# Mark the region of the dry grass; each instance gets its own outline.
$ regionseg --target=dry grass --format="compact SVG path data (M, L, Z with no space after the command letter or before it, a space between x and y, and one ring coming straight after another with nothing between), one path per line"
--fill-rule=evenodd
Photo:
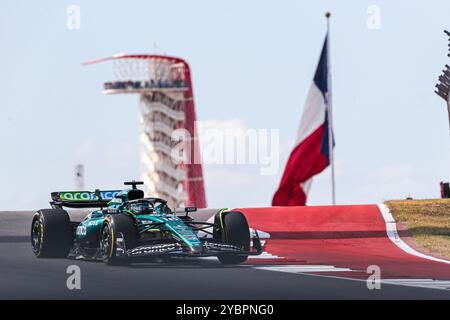
M423 251L439 256L450 259L450 199L437 199L435 200L401 200L387 201L386 204L388 206L397 222L402 223L410 231L418 246Z

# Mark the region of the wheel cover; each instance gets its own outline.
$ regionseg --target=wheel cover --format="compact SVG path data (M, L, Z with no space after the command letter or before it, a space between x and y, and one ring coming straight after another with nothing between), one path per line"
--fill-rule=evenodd
M41 223L40 219L36 219L34 223L33 222L32 235L32 248L35 253L39 253L41 247L42 239L42 221Z
M105 227L102 232L101 241L101 246L100 244L101 252L102 256L105 258L109 257L110 255L112 245L112 241L111 234L109 226L105 226Z

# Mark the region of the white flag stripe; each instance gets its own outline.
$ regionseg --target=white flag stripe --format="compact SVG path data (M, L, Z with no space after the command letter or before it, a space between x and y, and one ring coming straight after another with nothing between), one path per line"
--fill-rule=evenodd
M304 109L297 135L296 145L297 145L308 137L322 125L325 121L325 116L326 106L324 98L322 93L319 89L314 82L312 84L306 100Z
M310 190L312 185L313 179L314 178L310 178L310 179L306 181L300 185L304 193L308 196Z

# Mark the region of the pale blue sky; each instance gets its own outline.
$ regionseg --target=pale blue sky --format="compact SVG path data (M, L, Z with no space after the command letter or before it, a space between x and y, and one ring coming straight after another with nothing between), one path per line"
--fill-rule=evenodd
M100 93L102 83L111 76L110 64L80 67L82 61L122 52L152 53L155 43L161 52L182 57L189 61L192 69L198 118L204 121L218 120L224 123L237 119L247 128L279 128L282 150L279 175L261 176L256 166L204 166L209 206L267 206L276 188L294 138L325 34L324 11L333 11L331 45L336 139L337 195L339 203L367 203L408 196L423 198L439 196L438 181L450 178L450 138L445 104L433 92L434 84L447 59L447 40L442 31L449 28L450 1L231 1L202 0L184 1L32 1L2 0L0 4L0 92L1 96L0 139L1 150L0 167L2 209L34 209L47 206L50 191L74 188L73 169L78 162L86 164L86 187L120 187L122 181L139 176L138 139L138 96L105 96ZM329 172L324 172L313 184L310 203L326 204L330 201ZM66 7L72 3L81 7L81 30L68 30ZM367 29L367 7L377 4L381 10L381 30Z

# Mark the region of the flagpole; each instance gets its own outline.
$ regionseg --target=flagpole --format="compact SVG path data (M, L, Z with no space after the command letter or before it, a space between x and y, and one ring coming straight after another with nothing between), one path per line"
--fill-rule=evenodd
M328 76L328 89L326 102L328 111L328 140L330 160L331 170L331 177L332 199L332 204L336 205L335 179L334 151L333 140L333 124L332 101L332 83L330 57L330 19L332 13L328 12L324 15L327 19L327 54Z

